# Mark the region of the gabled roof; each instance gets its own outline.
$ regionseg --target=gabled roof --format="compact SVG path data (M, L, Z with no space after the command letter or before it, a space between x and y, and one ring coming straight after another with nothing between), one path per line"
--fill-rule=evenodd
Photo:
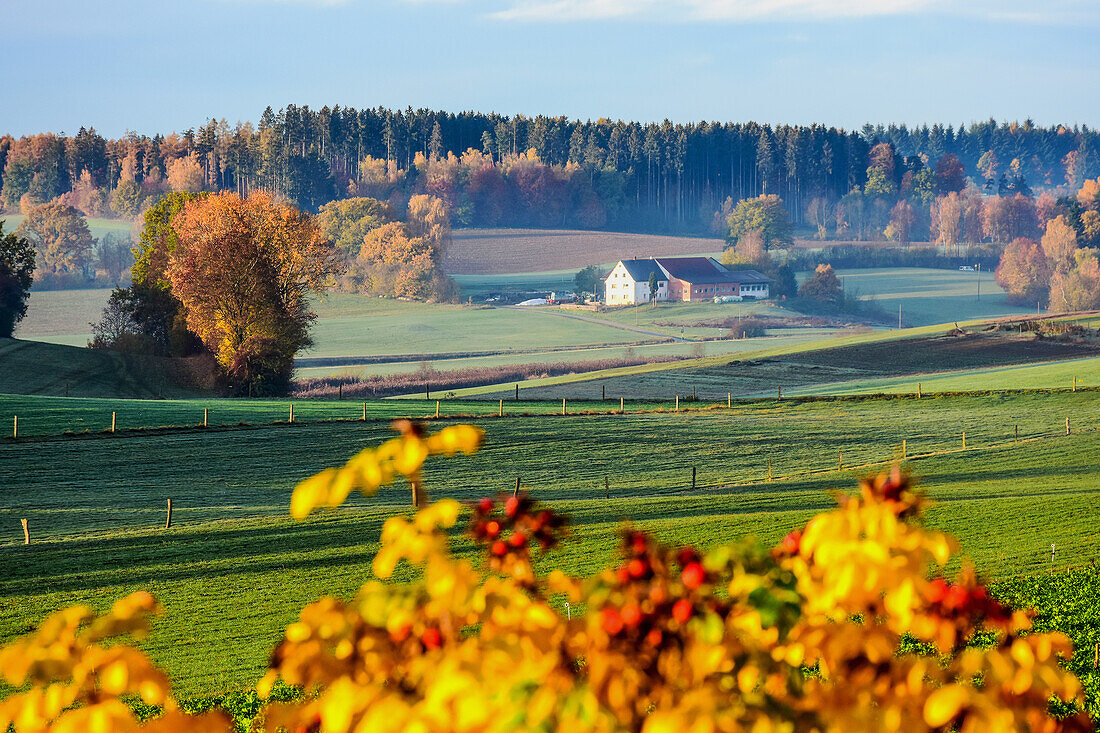
M694 284L725 283L760 283L771 282L769 278L754 270L729 270L720 264L712 258L704 257L680 257L676 258L657 258L657 263L675 278Z
M636 282L648 282L651 273L656 272L658 281L667 281L669 279L653 259L632 259L621 261L630 276Z

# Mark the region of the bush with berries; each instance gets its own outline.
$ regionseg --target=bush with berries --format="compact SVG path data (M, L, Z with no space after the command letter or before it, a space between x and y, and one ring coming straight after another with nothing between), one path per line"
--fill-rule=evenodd
M1080 704L1080 683L1060 662L1073 654L1067 638L1055 633L1029 633L1029 616L999 605L968 569L949 582L942 573L955 548L953 539L920 524L924 501L898 471L862 482L858 494L842 497L836 509L817 516L772 549L745 540L710 550L666 547L641 530L623 529L620 562L591 579L537 571L532 561L564 540L566 518L522 494L483 500L466 508L448 499L385 522L371 580L350 601L327 597L305 607L273 654L269 672L257 685L261 698L284 683L302 690L298 700L266 704L254 724L255 729L301 731L771 731L1048 731L1093 729L1083 712L1060 718L1050 712ZM38 632L0 650L0 669L9 685L26 688L0 704L0 731L13 724L16 731L121 730L138 727L120 700L134 695L167 711L151 725L169 729L224 730L229 722L214 715L190 718L177 711L165 679L137 650L103 643L109 636L141 630L154 601L143 595L124 600L109 614L94 621L85 609L69 609L49 618ZM472 426L455 426L431 435L406 422L399 437L301 483L291 499L295 516L342 503L353 489L370 494L402 475L418 487L420 467L429 456L477 451L483 433ZM464 514L482 561L461 560L449 551L453 529ZM388 581L401 562L418 571L410 583Z

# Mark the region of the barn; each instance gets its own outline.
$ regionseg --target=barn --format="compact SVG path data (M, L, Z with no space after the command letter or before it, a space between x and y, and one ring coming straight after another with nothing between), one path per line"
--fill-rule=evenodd
M656 301L699 301L724 296L737 296L750 299L767 299L770 295L770 278L755 270L730 270L710 257L657 257L659 258L620 260L605 278L605 305L631 305ZM650 293L651 275L656 275L657 293Z

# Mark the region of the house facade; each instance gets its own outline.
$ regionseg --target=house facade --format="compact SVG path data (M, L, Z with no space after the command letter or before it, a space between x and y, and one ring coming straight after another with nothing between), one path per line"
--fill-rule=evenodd
M702 257L679 257L623 260L616 265L605 279L605 305L631 305L663 300L672 301L698 301L727 296L764 300L770 296L770 278L754 270L729 270L712 258ZM651 294L649 284L651 272L657 275L657 292Z

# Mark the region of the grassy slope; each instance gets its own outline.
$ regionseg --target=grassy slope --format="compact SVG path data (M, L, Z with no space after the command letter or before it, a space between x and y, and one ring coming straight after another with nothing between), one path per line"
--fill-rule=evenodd
M1059 563L1087 563L1100 549L1093 523L1100 473L1093 459L1100 447L1100 393L928 399L756 404L729 411L608 417L524 418L479 421L489 430L487 446L479 455L431 465L425 477L433 495L469 498L508 489L517 474L539 496L570 512L578 528L568 548L549 563L582 573L592 572L611 555L619 522L626 517L672 541L712 545L749 533L771 542L831 504L827 489L852 485L853 471L835 472L836 451L843 450L846 464L890 458L902 436L908 438L910 455L929 449L957 449L957 433L966 429L970 448L911 462L936 500L931 524L953 531L981 570L1001 577L1044 568L1050 542L1059 544ZM0 577L0 641L23 631L50 609L78 601L101 607L130 590L148 587L164 601L169 615L147 644L156 659L168 666L185 696L245 684L257 677L272 645L300 607L322 593L351 594L366 578L384 517L406 510L406 489L398 486L299 524L285 517L289 492L297 480L386 435L381 423L348 423L244 430L0 445L0 525L11 530L0 544L0 565L11 569ZM1066 412L1091 421L1072 437L1054 437ZM1004 446L1016 420L1023 435L1045 433L1053 437ZM19 517L29 517L34 545L17 545ZM769 457L778 475L809 471L824 473L764 482ZM164 499L174 498L176 526L162 530ZM690 471L698 466L700 488L690 492ZM612 499L603 499L603 475L610 476Z
M133 227L134 221L130 219L113 219L93 217L85 219L92 237L98 239L109 233L123 237L130 237ZM0 220L4 221L4 232L14 231L21 223L26 216L19 214L0 214Z
M1058 388L1072 387L1075 377L1078 387L1100 387L1100 356L1038 364L1025 364L981 369L935 372L912 376L856 380L815 385L788 390L791 395L842 395L884 393L915 393L919 381L923 391L932 392Z
M110 295L111 289L98 288L77 290L32 291L29 298L27 315L18 325L15 332L16 338L83 347L92 339L91 323L99 321Z
M567 346L635 343L655 338L599 324L562 318L535 311L414 303L343 294L331 294L316 305L318 320L312 333L317 346L301 355L309 357L325 357L394 354L420 354L494 350L534 349L554 345Z
M874 302L896 323L899 304L902 309L903 322L908 325L925 325L1006 315L1022 315L1035 314L1034 306L1022 308L1008 304L1005 293L994 281L991 273L981 272L981 298L978 298L977 272L969 272L916 268L886 268L876 269L840 270L838 275L846 289Z
M62 395L67 393L73 397L159 398L192 396L199 391L185 386L181 380L187 378L170 376L180 373L180 365L169 364L167 360L150 357L140 357L111 352L13 339L0 339L0 394Z

